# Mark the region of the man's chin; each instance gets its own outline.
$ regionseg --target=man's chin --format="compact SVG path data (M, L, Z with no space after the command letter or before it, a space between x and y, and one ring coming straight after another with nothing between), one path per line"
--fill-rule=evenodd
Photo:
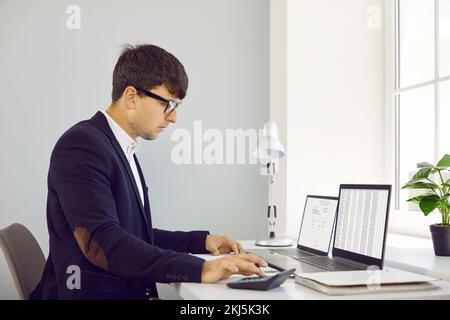
M140 137L143 138L145 140L154 140L158 138L159 134L159 132L157 133L153 133L145 134L147 135Z

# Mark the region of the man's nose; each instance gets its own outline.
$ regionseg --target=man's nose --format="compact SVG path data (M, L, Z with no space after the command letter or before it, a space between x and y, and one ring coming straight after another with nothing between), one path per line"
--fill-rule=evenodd
M176 109L166 117L166 120L172 123L176 123L177 115L177 111Z

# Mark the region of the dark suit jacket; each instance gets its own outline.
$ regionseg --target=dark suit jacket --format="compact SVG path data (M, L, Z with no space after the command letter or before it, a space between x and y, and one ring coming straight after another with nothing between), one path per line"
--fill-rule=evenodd
M135 159L143 186L145 202L143 206L130 166L105 117L100 111L91 119L78 123L61 136L52 153L48 177L47 219L50 240L49 256L40 282L30 298L45 299L144 299L150 296L157 297L155 282L201 282L201 271L204 260L186 253L206 253L205 247L206 231L174 232L159 230L152 227L148 190L139 164L135 155Z

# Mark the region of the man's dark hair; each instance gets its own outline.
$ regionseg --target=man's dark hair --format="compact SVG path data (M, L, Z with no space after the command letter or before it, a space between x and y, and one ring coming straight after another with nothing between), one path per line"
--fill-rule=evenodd
M188 77L182 64L175 56L160 47L153 45L135 45L137 46L126 45L122 51L113 71L112 92L112 101L115 102L121 97L125 89L129 86L140 87L149 90L154 87L164 84L172 95L180 99L185 97L188 85Z

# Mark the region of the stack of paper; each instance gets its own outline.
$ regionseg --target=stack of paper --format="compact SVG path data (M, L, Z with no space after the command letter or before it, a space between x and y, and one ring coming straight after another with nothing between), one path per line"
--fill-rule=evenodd
M431 277L392 268L388 268L381 270L353 271L326 272L310 273L295 274L295 281L300 284L320 292L332 295L368 294L377 293L389 293L405 291L418 291L439 289L439 287L431 283L431 282L439 279Z

